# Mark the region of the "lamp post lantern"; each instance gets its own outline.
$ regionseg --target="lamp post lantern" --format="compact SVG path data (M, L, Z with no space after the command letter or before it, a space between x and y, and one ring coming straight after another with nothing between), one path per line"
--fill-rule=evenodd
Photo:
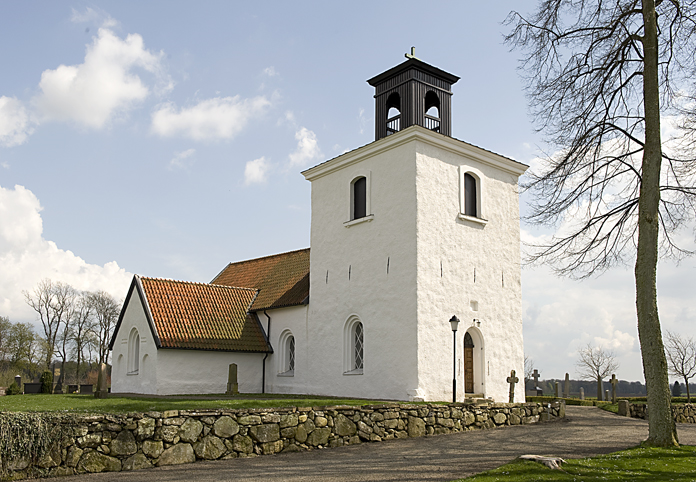
M456 403L456 395L457 391L456 386L456 334L458 326L460 321L455 315L449 320L453 333L453 403Z

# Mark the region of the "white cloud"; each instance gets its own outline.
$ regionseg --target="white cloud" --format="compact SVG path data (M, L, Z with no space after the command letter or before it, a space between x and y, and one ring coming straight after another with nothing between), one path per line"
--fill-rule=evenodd
M168 166L170 170L177 169L181 169L190 165L190 161L188 162L185 161L195 154L196 150L194 149L188 149L181 152L175 153L175 157L170 160L169 166Z
M54 242L44 239L42 235L43 228L40 212L42 208L39 201L33 193L24 187L18 185L11 189L0 187L0 274L0 314L8 316L14 321L30 321L34 319L34 314L25 302L21 291L31 291L41 279L47 278L68 283L80 290L105 290L119 299L124 297L133 275L120 268L114 260L101 266L88 263L70 251L58 248Z
M32 124L28 113L22 102L14 97L0 96L0 144L9 147L19 145L25 142L33 130Z
M273 66L266 67L263 71L264 74L270 77L278 76L279 74L274 68Z
M168 103L162 106L152 114L152 132L164 137L181 136L196 140L230 139L237 135L251 119L260 115L271 103L266 97L262 96L241 100L239 96L233 97L218 97L205 100L192 107L179 109L172 103Z
M39 87L41 92L32 100L42 120L71 121L93 128L102 128L116 116L123 114L145 99L150 93L150 89L134 71L137 67L157 75L164 84L164 90L171 89L172 83L163 74L162 62L163 53L154 53L145 49L142 37L137 34L129 34L124 41L107 28L101 27L93 41L88 47L83 64L69 66L61 65L53 70L46 70L42 73Z
M318 145L317 137L314 132L303 127L296 132L295 137L298 142L297 149L289 155L290 163L290 167L304 167L309 163L322 157L323 155Z
M73 8L70 20L74 23L95 23L99 24L103 27L114 27L119 23L107 13L100 9L95 9L88 6L83 12L79 11Z
M262 183L266 182L268 172L270 167L269 163L264 156L246 163L244 177L245 175L245 185Z

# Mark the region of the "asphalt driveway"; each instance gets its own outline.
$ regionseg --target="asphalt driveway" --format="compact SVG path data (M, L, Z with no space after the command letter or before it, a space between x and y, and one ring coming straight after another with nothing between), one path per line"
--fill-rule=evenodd
M95 474L61 478L61 482L155 482L178 481L213 482L226 481L299 481L308 482L369 481L373 482L402 481L449 481L497 467L523 454L555 455L565 458L577 458L613 452L631 447L647 438L648 426L646 421L617 416L595 407L568 406L565 421L523 426L513 426L496 429L412 439L405 439L306 452L190 464L130 472ZM681 444L696 445L696 424L678 424L678 434Z

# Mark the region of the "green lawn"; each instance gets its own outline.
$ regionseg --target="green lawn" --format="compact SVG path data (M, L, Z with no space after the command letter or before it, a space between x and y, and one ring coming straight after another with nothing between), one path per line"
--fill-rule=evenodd
M636 448L601 456L583 459L567 459L561 470L552 470L536 462L517 460L490 471L459 481L494 482L568 481L588 482L599 481L621 481L642 482L665 481L696 481L696 446L682 446L677 448Z
M261 408L276 408L294 406L302 407L336 405L361 405L385 403L379 401L360 399L345 399L295 395L246 394L236 397L212 396L189 398L184 396L168 398L112 397L105 399L96 399L91 395L66 394L60 395L37 394L35 395L20 395L0 397L0 411L43 412L52 412L117 413L174 410Z

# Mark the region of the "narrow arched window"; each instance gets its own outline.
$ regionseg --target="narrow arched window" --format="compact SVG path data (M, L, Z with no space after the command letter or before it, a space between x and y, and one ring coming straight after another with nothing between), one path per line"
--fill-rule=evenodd
M469 216L478 217L477 194L477 183L476 178L467 172L464 176L464 205L464 214Z
M344 353L344 375L362 375L364 366L364 325L356 315L351 315L345 324L344 333L345 350Z
M137 375L139 371L139 353L140 339L139 334L136 328L133 328L130 333L128 347L128 375Z
M287 330L281 335L279 344L280 346L279 358L278 375L281 376L294 376L295 364L295 338L289 330Z
M364 177L359 177L353 182L352 203L352 219L357 219L365 217L367 214L367 179Z
M295 341L294 336L290 336L287 342L287 365L288 371L294 373L295 365Z
M400 96L397 92L393 92L387 99L386 107L387 113L387 117L386 121L387 125L387 136L395 133L400 130L400 113L401 109Z
M359 322L354 325L353 336L354 358L354 363L353 370L363 370L363 348L364 344L363 331L363 324Z

